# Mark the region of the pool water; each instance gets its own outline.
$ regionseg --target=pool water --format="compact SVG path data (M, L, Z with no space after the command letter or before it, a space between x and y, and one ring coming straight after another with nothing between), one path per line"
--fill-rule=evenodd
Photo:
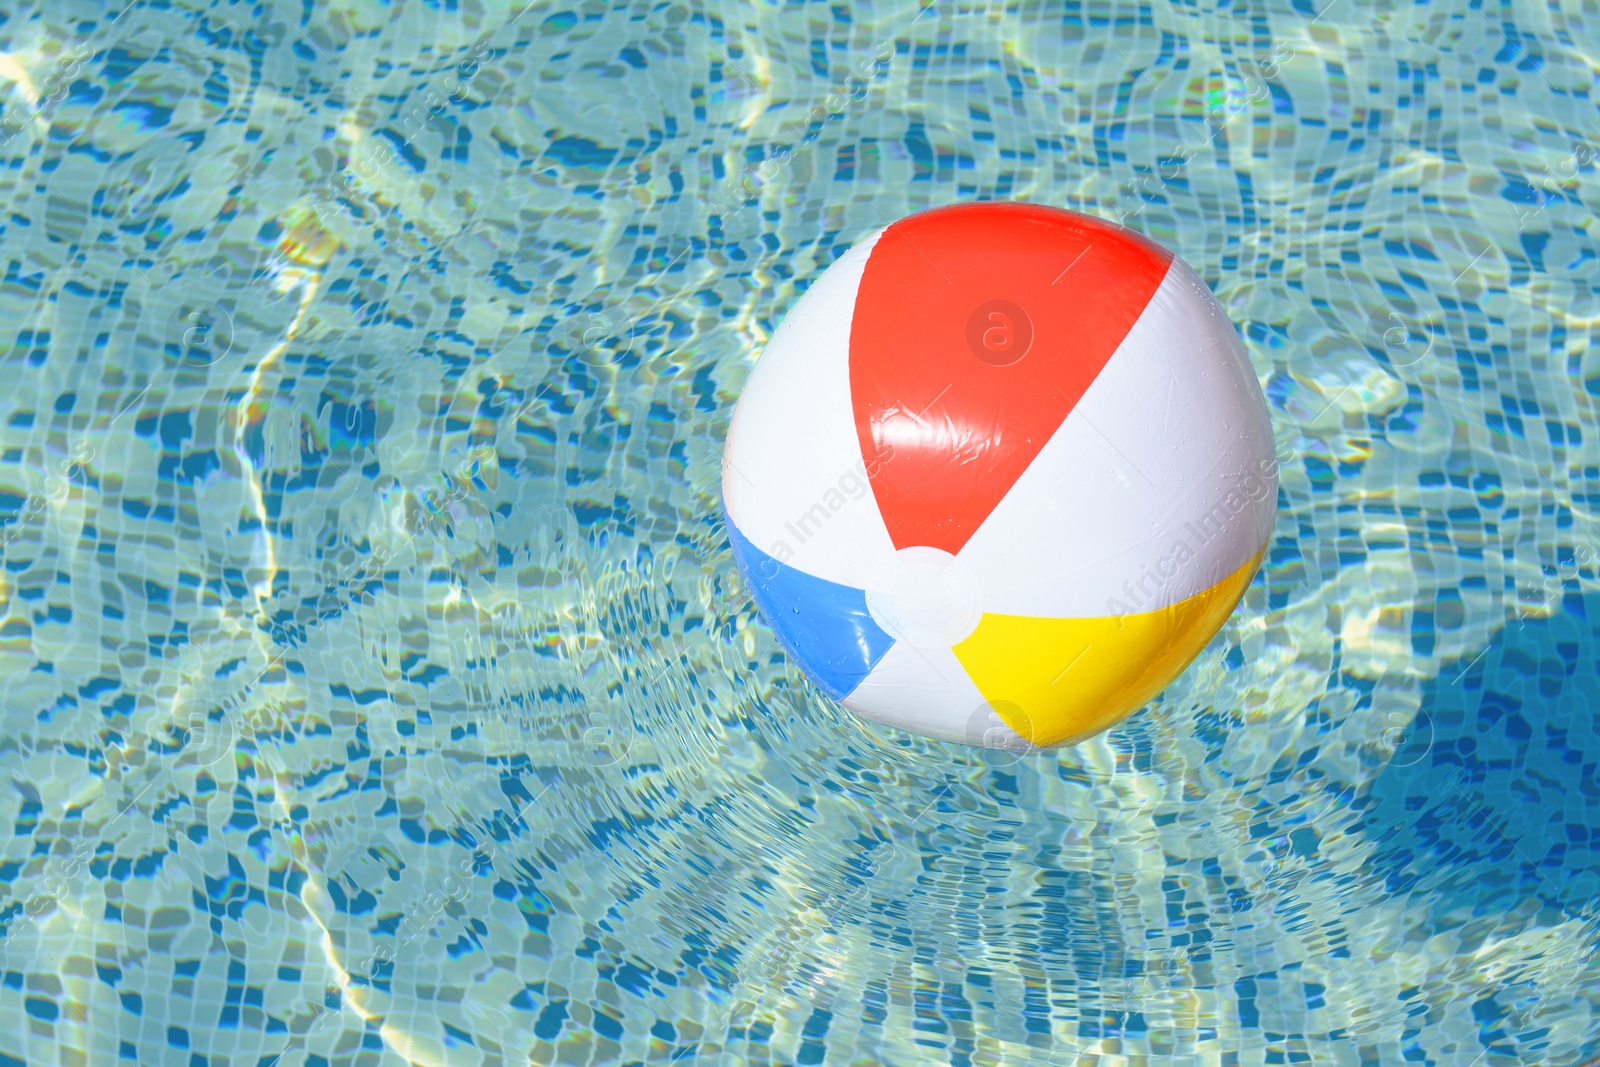
M1575 1065L1600 1054L1600 734L1600 520L1596 258L1596 16L1592 5L1459 2L772 3L687 0L48 3L0 9L0 353L0 712L0 1065L1003 1064ZM1205 278L1242 332L1272 408L1283 488L1268 561L1217 639L1161 698L1105 737L1030 755L929 741L858 721L813 690L780 652L734 570L720 513L719 448L740 385L786 309L854 240L918 208L983 197L1054 204L1121 221L1172 247Z

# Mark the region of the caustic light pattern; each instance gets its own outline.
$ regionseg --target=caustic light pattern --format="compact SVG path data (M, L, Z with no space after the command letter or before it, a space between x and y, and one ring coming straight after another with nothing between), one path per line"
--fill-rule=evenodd
M1027 205L974 203L914 214L868 237L840 258L794 306L754 368L734 414L724 455L723 488L730 540L760 609L787 650L821 689L863 717L945 739L998 745L1071 743L1103 730L1147 702L1183 670L1232 612L1259 563L1276 511L1276 471L1266 403L1235 331L1197 275L1173 255L1131 231L1078 214Z

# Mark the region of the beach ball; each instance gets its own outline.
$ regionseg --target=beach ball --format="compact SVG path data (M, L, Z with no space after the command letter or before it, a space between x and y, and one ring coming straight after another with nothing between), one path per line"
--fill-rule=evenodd
M1203 282L1176 256L1136 232L1077 213L1024 204L976 203L929 210L895 222L851 247L799 297L753 366L733 414L723 454L722 491L732 553L761 613L788 654L821 691L862 717L932 737L1010 749L1073 743L1106 729L1150 701L1205 647L1237 605L1260 564L1277 509L1275 448L1264 398L1239 337Z

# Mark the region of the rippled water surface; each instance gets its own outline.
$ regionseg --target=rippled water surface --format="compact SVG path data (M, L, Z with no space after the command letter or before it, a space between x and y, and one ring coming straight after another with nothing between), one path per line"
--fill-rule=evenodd
M0 521L0 826L0 1064L1100 1064L1577 1065L1600 1051L1600 736L1600 586L1600 356L1594 355L1597 11L1587 2L1072 3L376 0L50 2L0 7ZM813 690L780 652L735 574L719 510L719 446L742 382L786 308L855 239L914 209L971 198L1025 199L1117 218L1174 248L1207 280L1246 337L1280 440L1282 501L1268 562L1224 631L1163 697L1104 738L1027 757L924 740L856 721Z

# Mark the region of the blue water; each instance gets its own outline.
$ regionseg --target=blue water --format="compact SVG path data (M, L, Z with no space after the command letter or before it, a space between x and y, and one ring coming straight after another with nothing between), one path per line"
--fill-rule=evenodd
M1101 1064L1574 1065L1599 1055L1597 647L1600 474L1596 356L1594 13L1579 3L881 4L448 1L49 3L0 6L0 560L0 928L0 1064ZM972 198L1016 198L1084 210L1146 231L1196 267L1240 327L1272 407L1284 496L1267 564L1216 641L1164 696L1103 738L1044 755L949 746L855 721L785 660L738 580L719 506L719 446L742 381L787 307L855 239L915 209Z

